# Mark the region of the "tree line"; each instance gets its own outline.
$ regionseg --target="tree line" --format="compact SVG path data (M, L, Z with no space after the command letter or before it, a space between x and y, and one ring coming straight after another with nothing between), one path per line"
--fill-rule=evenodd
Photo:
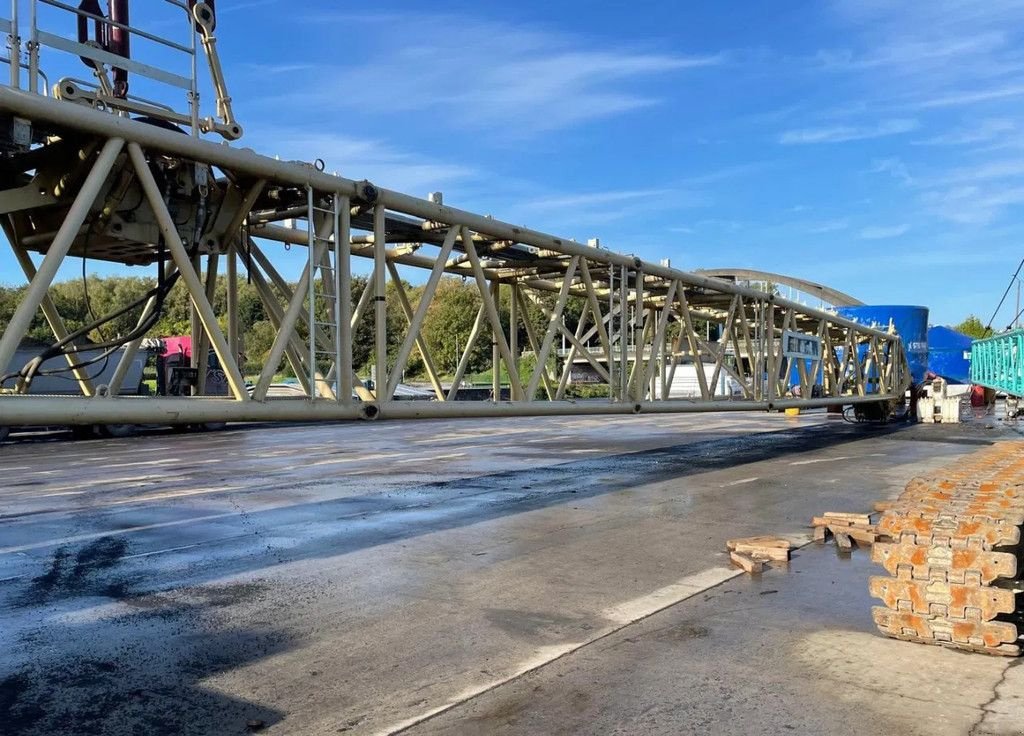
M427 310L422 336L441 374L453 375L473 326L481 301L477 286L457 277L443 277ZM152 277L90 275L85 279L68 280L51 286L50 295L69 330L76 330L141 298L157 284ZM242 278L238 282L238 317L244 357L243 371L251 375L259 373L270 351L276 332L255 286ZM171 290L159 319L149 336L164 337L190 334L189 298L181 281ZM353 331L353 358L359 372L365 376L374 362L374 314L371 306ZM388 354L393 359L404 337L408 323L393 281L387 287ZM97 343L131 332L139 316L138 310L119 316L89 335ZM467 373L483 373L491 368L491 349L489 329L485 327L471 354ZM0 325L8 323L26 287L0 286ZM48 345L54 338L40 311L34 318L27 338ZM973 314L953 328L975 339L992 333ZM584 307L582 298L570 298L562 315L569 331L575 330ZM226 314L227 280L222 275L217 281L212 305L218 315ZM526 316L542 336L549 320L541 309L530 304ZM510 289L503 288L499 301L499 313L507 335L510 321ZM410 379L424 375L422 357L414 350L405 372ZM423 295L423 287L402 283L414 311ZM351 283L352 304L354 308L369 280L356 276ZM529 350L529 336L520 322L517 336L519 345ZM544 294L541 299L552 308L555 295ZM283 361L278 370L287 373L290 367ZM221 316L222 326L226 330L226 319ZM322 310L324 300L316 300Z
M443 277L427 310L422 336L440 373L452 376L470 335L481 301L477 286L457 277ZM69 331L77 330L139 299L156 286L156 279L151 277L91 275L84 279L72 279L52 285L50 294ZM241 277L238 284L238 320L246 375L259 373L271 349L276 332L255 286ZM190 334L189 298L183 283L177 282L168 296L158 322L148 336L166 337ZM371 304L353 331L353 361L361 375L367 375L374 362L374 311ZM409 324L393 282L387 285L388 356L394 360ZM117 317L88 335L94 343L129 334L136 326L140 309ZM491 369L490 329L485 327L471 354L467 373L480 373ZM27 287L0 286L0 326L9 322ZM26 338L49 345L55 339L41 312L36 314ZM227 279L222 276L217 281L212 303L220 319L222 328L226 329ZM571 298L563 313L568 327L574 330L584 306L583 299ZM507 335L510 321L510 289L503 288L499 302L500 316ZM529 304L527 315L539 335L546 329L547 319L542 310ZM425 374L421 355L414 350L407 365L406 377L415 378ZM404 290L414 312L423 296L423 287L402 282ZM354 308L369 280L356 276L351 283L352 303ZM520 346L529 347L528 335L520 322L518 338ZM291 367L283 360L278 370L287 375ZM317 299L318 309L326 310L325 300ZM544 300L551 304L555 295L544 295ZM283 305L285 296L278 294ZM305 340L304 328L299 331Z

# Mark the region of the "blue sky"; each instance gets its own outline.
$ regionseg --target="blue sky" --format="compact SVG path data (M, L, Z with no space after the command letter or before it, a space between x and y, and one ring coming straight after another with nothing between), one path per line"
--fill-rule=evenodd
M324 159L329 170L422 196L440 189L447 203L580 240L600 236L603 245L686 269L733 266L784 272L827 283L871 303L918 303L930 306L934 323L956 322L973 312L987 319L1024 251L1024 140L1020 113L1024 94L1024 3L1003 0L904 2L837 0L817 2L605 2L579 0L499 2L382 2L370 5L313 0L221 0L218 34L238 117L247 129L241 144L281 158ZM16 282L15 266L6 254L0 260L0 281ZM997 326L1013 317L1005 307Z

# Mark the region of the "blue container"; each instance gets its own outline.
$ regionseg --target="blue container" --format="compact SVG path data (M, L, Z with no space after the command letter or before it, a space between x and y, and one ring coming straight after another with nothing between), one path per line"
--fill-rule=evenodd
M971 353L972 338L947 327L937 326L928 329L928 370L953 384L970 384Z
M857 323L887 331L891 321L903 341L914 383L922 382L928 369L929 352L928 347L928 308L920 306L894 305L841 307L836 310L839 315Z

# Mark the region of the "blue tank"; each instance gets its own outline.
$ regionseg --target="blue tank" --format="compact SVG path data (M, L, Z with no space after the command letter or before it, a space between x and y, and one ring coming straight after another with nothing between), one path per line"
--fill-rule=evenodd
M835 310L841 316L861 324L887 330L891 321L903 342L914 383L922 382L928 369L929 354L928 337L928 319L929 311L927 307L903 305L867 305L863 306L840 307Z
M929 356L928 367L929 371L954 384L967 384L971 382L970 377L972 338L947 327L936 326L928 329L928 352Z

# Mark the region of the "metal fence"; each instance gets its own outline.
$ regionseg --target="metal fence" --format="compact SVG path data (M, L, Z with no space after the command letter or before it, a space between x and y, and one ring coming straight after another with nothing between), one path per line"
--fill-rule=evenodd
M1024 354L1024 329L1009 332L973 342L971 353L971 381L976 384L1017 396L1024 396L1024 363L1021 358Z

